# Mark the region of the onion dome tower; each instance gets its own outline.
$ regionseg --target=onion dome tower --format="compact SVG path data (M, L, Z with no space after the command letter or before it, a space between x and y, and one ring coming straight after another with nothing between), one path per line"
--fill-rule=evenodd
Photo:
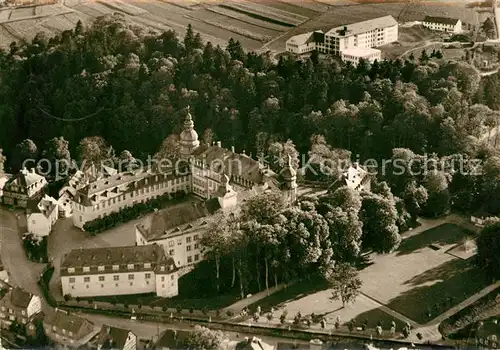
M184 158L188 158L197 147L199 147L200 143L198 139L198 135L194 128L194 123L191 116L190 111L189 105L186 109L186 115L183 126L183 130L180 135L180 155Z

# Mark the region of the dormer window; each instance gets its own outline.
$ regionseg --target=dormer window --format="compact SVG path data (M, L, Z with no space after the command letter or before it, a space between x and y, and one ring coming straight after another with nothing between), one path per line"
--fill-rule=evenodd
M160 269L160 271L165 271L165 266L161 266Z
M119 269L119 265L113 265L112 269L114 270L112 271L118 271Z
M98 266L98 271L104 271L105 270L105 266Z
M90 271L90 267L86 266L84 267L83 268L83 272L89 272Z
M134 269L134 264L129 264L128 263L127 268L130 270Z
M71 267L67 269L68 273L74 273L75 272L75 268Z
M170 266L169 270L172 271L173 271L174 267L175 266L171 265Z
M145 263L144 266L144 268L148 269L151 268L151 263Z

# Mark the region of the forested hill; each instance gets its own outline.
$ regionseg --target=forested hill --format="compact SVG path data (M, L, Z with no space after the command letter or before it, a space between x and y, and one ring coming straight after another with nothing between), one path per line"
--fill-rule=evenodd
M123 16L101 17L88 29L80 25L51 39L39 34L31 43L11 45L10 52L1 53L0 120L0 145L9 159L15 159L15 145L26 139L31 139L41 152L50 139L61 136L69 142L69 149L74 155L81 138L100 135L117 151L128 150L137 158L156 153L169 134L179 132L182 108L190 104L197 131L208 139L220 140L227 146L234 144L237 149L255 153L265 151L271 142L291 139L301 153L309 151L311 135L322 135L333 148L343 148L364 157L391 158L393 148L408 148L418 154L434 152L440 155L459 153L475 154L478 150L478 138L499 121L499 113L477 102L485 101L497 108L496 94L498 77L492 77L486 90L476 71L466 64L432 59L425 55L406 62L384 62L350 68L336 62L318 63L316 58L303 63L282 59L275 65L267 54L245 53L238 42L231 41L225 49L202 43L199 36L189 30L182 43L173 32L151 32L141 27L127 24Z

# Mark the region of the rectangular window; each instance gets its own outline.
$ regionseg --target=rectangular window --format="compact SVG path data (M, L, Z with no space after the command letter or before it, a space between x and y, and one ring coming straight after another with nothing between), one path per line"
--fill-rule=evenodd
M74 273L75 272L75 268L68 268L67 272L68 270L68 273Z
M168 246L171 247L175 246L174 245L174 241L172 240L168 242Z
M195 243L194 245L194 249L199 249L199 243Z
M88 283L89 281L90 283L90 277L84 277L84 282Z
M119 281L119 275L114 275L113 277L114 281Z
M182 245L182 240L180 239L178 239L177 242L178 245Z
M104 271L105 269L105 267L103 266L98 266L98 271Z
M190 256L188 256L187 261L188 263L192 263L192 257Z
M76 278L73 277L69 278L69 283L75 283L75 279Z
M119 265L113 265L112 269L114 270L112 271L118 271L119 269Z
M165 281L165 277L163 275L161 278L162 283L163 282Z
M151 273L146 273L145 275L145 279L150 279L151 277Z
M191 251L191 246L189 245L187 246L186 247L186 251Z
M193 240L196 241L200 240L199 239L199 234L198 236L197 234L193 236Z
M105 276L99 276L99 281L101 282L105 281Z
M168 254L172 256L173 254L174 256L174 250L172 249L168 251L170 252Z
M151 263L145 263L144 266L145 269L147 269L151 268Z
M191 241L191 237L189 236L190 237L186 237L186 243L190 243Z
M171 276L171 280L174 280L174 275L172 274Z
M134 269L134 264L129 264L128 263L127 268L130 270Z
M134 279L134 275L133 274L129 274L128 277L129 280L133 280Z
M194 261L198 261L199 259L199 254L195 254L194 257Z

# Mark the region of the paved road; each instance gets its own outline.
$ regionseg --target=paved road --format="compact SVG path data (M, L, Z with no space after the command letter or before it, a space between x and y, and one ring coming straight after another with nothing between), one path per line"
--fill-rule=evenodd
M18 229L18 224L16 216L19 212L14 213L0 207L0 232L1 258L5 268L9 275L9 283L15 286L19 286L34 294L41 295L41 291L38 285L38 281L45 264L36 263L29 261L22 246L21 235Z
M85 248L107 247L112 246L127 246L135 244L135 224L139 221L136 220L126 223L95 236L90 235L73 226L72 221L72 217L58 220L52 231L48 241L48 250L49 258L52 262L55 268L54 274L51 280L50 287L53 294L56 299L62 297L59 277L61 260L65 254L74 249Z
M193 325L186 323L177 323L169 325L153 323L152 322L134 321L127 319L110 317L101 315L80 313L79 314L95 324L98 328L104 324L131 330L140 338L145 339L153 339L155 342L159 334L160 334L167 329L180 330L192 330ZM268 344L276 346L276 343L285 341L289 342L293 340L282 338L263 336L257 336ZM223 332L228 337L230 341L241 341L244 337L253 335L231 332ZM296 343L308 343L301 341L296 341Z

